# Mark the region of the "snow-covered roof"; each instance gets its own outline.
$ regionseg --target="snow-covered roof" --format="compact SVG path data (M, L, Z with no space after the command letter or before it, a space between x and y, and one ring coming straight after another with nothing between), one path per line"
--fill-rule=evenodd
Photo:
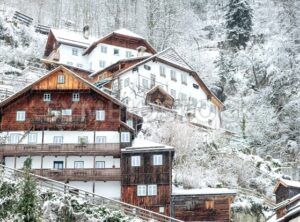
M273 192L275 193L279 187L279 185L282 185L286 187L295 187L300 189L300 182L298 181L288 180L284 179L280 179L278 180Z
M237 191L226 188L210 188L192 189L184 189L176 187L173 187L172 190L172 195L222 195L226 194L234 195L237 193L235 192Z
M120 28L122 29L119 29L112 32L119 34L133 37L137 38L144 39L143 37L125 28Z
M277 222L281 222L286 221L287 218L292 219L293 217L294 216L298 214L299 216L300 210L300 200L296 205L289 209L287 213L282 217L277 220Z
M143 151L157 151L170 150L174 150L174 147L157 143L150 141L142 139L137 138L133 140L132 145L131 147L127 147L123 149L122 148L122 152L126 152Z
M59 42L67 44L77 45L77 46L86 48L90 45L95 41L98 39L94 37L84 38L84 37L82 33L74 32L62 29L51 29L51 31L53 34L56 40Z
M297 195L291 198L285 200L277 204L274 208L274 209L278 209L286 206L290 204L291 203L296 202L294 201L300 200L300 194Z

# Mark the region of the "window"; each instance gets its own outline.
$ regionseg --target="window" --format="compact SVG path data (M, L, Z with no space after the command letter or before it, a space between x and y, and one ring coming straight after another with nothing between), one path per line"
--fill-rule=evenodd
M210 112L214 114L216 114L216 108L212 103L210 106Z
M78 136L78 143L81 144L87 144L88 142L88 137L86 136Z
M141 157L139 156L131 156L131 165L132 167L136 167L141 166Z
M58 75L57 78L57 83L59 84L63 84L64 82L64 75Z
M181 101L186 101L187 99L187 95L183 93L181 93L180 92L179 97Z
M78 49L74 48L72 48L72 55L77 56L78 56Z
M151 67L147 65L144 65L144 69L147 70L151 70Z
M193 86L195 89L199 89L199 86L198 85L194 83Z
M129 77L125 79L124 82L124 87L130 86L129 85L130 81Z
M153 196L157 195L157 185L153 185L155 184L151 185L148 185L148 196Z
M147 190L147 186L145 185L138 185L137 188L137 196L146 196Z
M163 157L160 153L160 155L153 155L153 165L163 165Z
M187 85L187 74L185 73L181 73L181 80L182 84Z
M10 143L13 144L18 144L21 136L22 135L14 133L9 135L11 136L9 137L10 139Z
M44 93L43 97L43 101L48 102L52 101L51 100L51 94L49 93Z
M206 101L202 100L201 101L201 109L206 109L207 108L207 104Z
M160 76L165 77L166 77L165 68L164 66L160 66Z
M104 121L105 119L105 111L103 110L96 110L96 120L99 121Z
M24 111L17 111L16 114L16 121L25 121L26 117L26 112Z
M73 62L67 61L66 64L70 66L73 66Z
M74 168L77 169L84 168L84 161L74 161Z
M130 141L130 133L128 132L121 132L121 142L124 143L129 143Z
M192 97L190 98L191 100L191 106L193 107L197 107L197 99Z
M72 100L73 102L77 102L80 101L80 93L73 93L72 96Z
M29 133L28 136L28 144L36 144L37 142L37 133Z
M119 89L119 86L118 81L113 81L112 86L112 91L115 91Z
M95 166L95 168L105 168L105 161L96 161Z
M92 70L92 62L90 62L89 65L89 69Z
M176 91L173 89L171 89L171 95L175 100L176 98Z
M133 120L132 119L128 119L127 121L127 125L130 125L128 126L133 127Z
M54 136L53 139L53 143L56 144L62 144L63 142L63 136Z
M65 116L71 116L72 114L72 109L62 109L62 115Z
M100 60L99 62L99 66L100 68L104 68L106 66L106 62L104 60Z
M96 139L96 143L98 144L102 144L106 143L106 136L97 136Z
M148 80L143 78L142 81L142 86L146 89L150 88L149 87L149 81Z
M205 200L205 209L213 209L214 207L214 201L212 200Z
M120 55L119 52L120 54L119 49L114 49L114 55L119 56Z
M78 63L77 62L77 67L80 68L84 67L83 66L82 64Z
M131 52L130 51L126 51L126 58L129 58L133 56Z
M165 212L165 207L159 207L159 213L164 214Z
M171 78L171 80L176 81L177 81L176 76L176 72L174 70L170 70Z
M101 53L107 53L107 46L101 45Z
M63 169L64 162L62 161L54 161L53 164L53 168L56 169Z

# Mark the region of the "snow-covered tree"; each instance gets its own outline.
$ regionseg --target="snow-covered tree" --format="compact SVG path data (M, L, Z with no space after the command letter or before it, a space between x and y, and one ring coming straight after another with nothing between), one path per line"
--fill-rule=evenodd
M247 1L248 0L230 0L230 2L228 6L228 11L225 17L226 18L227 40L230 46L235 49L237 48L240 49L241 47L246 48L247 43L250 39L253 24L252 19L252 9L249 5Z

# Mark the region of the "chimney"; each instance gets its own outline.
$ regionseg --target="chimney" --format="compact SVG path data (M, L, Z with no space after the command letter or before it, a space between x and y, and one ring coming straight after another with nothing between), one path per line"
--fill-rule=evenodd
M143 56L146 49L144 46L141 46L137 47L138 54L136 55L139 57Z
M83 37L86 39L88 39L90 34L90 29L88 25L87 25L83 27Z

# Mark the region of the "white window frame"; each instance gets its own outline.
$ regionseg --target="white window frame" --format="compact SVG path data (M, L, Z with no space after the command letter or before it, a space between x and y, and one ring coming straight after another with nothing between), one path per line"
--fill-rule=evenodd
M99 67L101 68L105 68L106 64L106 61L104 60L99 60Z
M128 87L130 84L130 78L129 77L125 79L124 82L124 87Z
M53 144L63 144L63 136L53 136Z
M139 155L133 155L135 156L131 156L131 167L140 167L141 165L141 156Z
M72 66L73 66L73 62L67 61L66 64Z
M143 88L148 89L149 89L149 80L145 78L142 79L142 84Z
M166 77L166 70L165 66L160 65L162 66L159 67L160 73L161 78L162 77Z
M170 91L171 96L175 99L176 99L176 90L172 89Z
M147 185L137 185L137 196L147 196Z
M95 140L96 144L106 144L107 142L107 137L105 136L96 136L96 142Z
M76 48L72 48L72 55L74 56L78 56L78 49Z
M133 57L132 52L130 51L126 51L126 58L130 58Z
M107 46L103 45L101 45L100 49L101 53L105 53L106 55L107 51Z
M105 121L105 110L96 110L96 121Z
M28 136L28 144L36 144L37 142L37 135L38 137L37 133L29 133Z
M72 100L73 102L77 102L80 101L80 93L72 93Z
M83 64L79 63L78 62L76 66L79 68L82 68L83 66Z
M65 82L65 76L63 75L58 75L57 78L57 83L60 84L64 84Z
M72 114L72 109L62 109L62 113L61 111L62 115L63 116L71 116Z
M105 161L96 161L95 164L95 168L100 169L104 169L105 167Z
M74 169L83 169L84 167L84 161L74 161Z
M129 143L130 141L130 132L121 132L121 143Z
M89 140L88 136L78 136L78 144L88 144Z
M177 81L177 76L176 71L171 69L170 72L172 82L173 81Z
M17 133L11 133L9 137L10 144L18 144L21 137L21 134Z
M151 184L147 186L147 195L150 196L156 196L157 194L157 185L155 184Z
M43 101L46 102L50 102L51 100L51 93L44 93L43 96Z
M113 51L113 55L118 56L120 56L120 49L114 48ZM119 53L114 53L117 51Z
M53 161L53 168L56 169L63 169L64 167L64 161ZM55 166L55 162L57 165L58 163L61 164L62 162L62 165L58 165L58 166L62 166L57 168Z
M163 155L161 154L154 154L153 157L153 165L155 166L159 166L163 165Z
M187 85L187 74L185 73L181 73L181 83L185 85Z
M26 119L26 111L16 111L16 121L20 122L24 122Z

